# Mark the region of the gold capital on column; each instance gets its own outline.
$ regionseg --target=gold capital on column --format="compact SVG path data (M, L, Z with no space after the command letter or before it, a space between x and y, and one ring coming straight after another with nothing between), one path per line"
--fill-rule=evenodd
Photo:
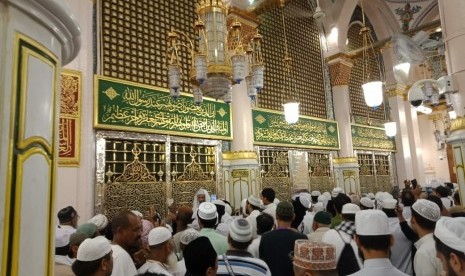
M347 57L343 55L335 58L330 57L328 62L330 74L331 84L334 88L334 86L344 85L348 85L352 67L353 67L353 62Z
M229 11L228 18L227 17L228 25L229 29L235 21L241 23L241 35L243 39L242 42L244 47L247 47L248 44L252 39L257 32L258 24L258 19L255 13L240 9L235 7L231 7ZM228 43L229 50L232 51L237 47L238 40L232 36L235 32L229 32Z
M403 97L405 100L408 95L408 92L411 86L398 83L395 88L387 90L385 94L389 97L388 98L399 96L399 97Z
M457 117L456 119L452 120L451 125L451 131L455 131L465 129L465 117Z

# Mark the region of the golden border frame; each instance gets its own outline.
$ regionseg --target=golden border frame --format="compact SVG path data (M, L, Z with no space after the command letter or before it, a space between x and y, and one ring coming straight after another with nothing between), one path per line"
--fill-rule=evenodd
M62 69L61 75L65 75L77 77L79 79L78 92L79 96L78 103L78 112L77 117L72 118L76 120L75 141L75 157L60 157L58 151L58 165L61 167L79 167L80 165L81 132L82 122L82 99L83 91L82 89L83 85L83 81L82 72L80 71L68 69ZM61 119L61 112L60 117Z
M230 106L229 118L231 133L229 137L212 135L190 133L173 131L165 130L161 130L144 128L140 128L120 126L111 126L99 124L97 114L98 116L98 80L105 80L115 82L121 84L125 84L135 86L152 90L156 90L169 93L168 89L155 86L152 86L138 83L94 74L94 86L93 90L94 96L94 108L93 125L95 129L99 129L121 131L127 131L147 133L164 134L175 135L184 137L203 138L218 140L233 140L234 134L233 129L233 125L232 121L233 117L232 107ZM192 99L193 95L189 93L181 92L181 95L190 97ZM204 100L214 101L215 103L216 100L208 97L204 97Z
M355 150L365 150L372 151L391 152L397 152L397 145L395 139L394 140L394 144L396 147L395 149L391 149L373 148L359 147L355 147L352 139L352 145ZM369 126L358 124L349 124L352 126L350 127L355 126L366 128L370 128L373 129L380 130L384 131L384 128ZM352 129L351 130L352 132Z

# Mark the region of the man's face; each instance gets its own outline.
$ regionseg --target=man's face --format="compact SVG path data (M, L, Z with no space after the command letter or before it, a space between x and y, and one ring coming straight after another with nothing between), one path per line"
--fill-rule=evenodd
M206 201L205 198L205 194L199 194L197 195L197 199L199 203L199 204L204 202Z
M129 217L128 215L129 223L128 228L120 230L122 231L123 239L128 247L133 248L137 248L140 244L141 238L142 224L140 219L136 216L130 215Z

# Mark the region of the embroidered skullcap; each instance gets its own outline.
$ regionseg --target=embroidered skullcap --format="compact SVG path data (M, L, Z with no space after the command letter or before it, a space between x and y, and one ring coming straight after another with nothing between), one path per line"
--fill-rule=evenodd
M78 249L77 256L77 260L87 262L94 261L102 258L108 254L112 249L110 244L108 240L103 236L99 236L92 239L88 238L81 243Z
M217 209L215 205L213 203L209 202L205 202L201 203L198 209L198 215L201 219L208 220L212 220L217 218Z
M314 217L314 221L319 223L322 224L328 225L332 223L331 222L332 217L330 213L328 212L322 211L320 211L316 213Z
M375 200L375 195L372 193L368 193L367 196L368 198L373 200L374 198Z
M136 210L132 210L131 212L135 215L141 219L143 218L143 214L140 212Z
M387 209L395 209L397 204L397 200L388 198L389 199L384 199L382 203L382 208Z
M319 191L312 191L311 194L311 196L315 196L316 197L321 195L321 192Z
M240 218L236 218L230 225L229 235L231 236L232 240L239 242L248 242L252 240L253 238L253 229L252 227L246 219Z
M449 218L451 217L442 217L436 224L436 229L435 227L434 235L443 243L447 246L460 252L465 253L465 218L463 217Z
M373 209L374 208L374 204L372 200L370 198L366 197L362 197L360 200L360 204L367 208Z
M320 242L314 242L304 239L300 239L295 241L294 250L294 255L293 264L306 270L314 271L319 270L331 270L336 268L336 248L334 245Z
M324 207L322 202L318 202L314 204L313 207L313 212L315 212L315 213L320 211L324 211Z
M344 205L343 205L341 214L354 214L360 211L360 207L352 203L348 203Z
M340 187L335 187L332 191L331 195L333 198L337 197L337 195L343 192L343 189Z
M182 232L181 236L180 241L182 244L187 245L194 240L200 236L200 233L194 229L190 229L190 228Z
M172 236L171 232L165 227L161 226L160 226L153 229L149 232L148 238L148 242L150 246L152 246L160 244L165 242L169 240Z
M261 205L260 200L257 196L253 195L250 195L247 199L248 203L256 207L261 208Z
M431 201L424 199L418 199L412 206L411 208L417 213L424 218L434 222L437 222L440 218L441 215L439 206L435 203Z
M92 223L96 225L98 230L100 231L104 229L105 229L108 224L108 219L105 215L101 214L100 214L95 215L95 216L88 220L88 223Z
M355 227L357 235L368 236L390 235L388 216L381 210L362 210L364 211L357 212L355 216Z
M301 193L300 192L299 197L300 204L306 208L310 208L311 206L311 195L308 193Z

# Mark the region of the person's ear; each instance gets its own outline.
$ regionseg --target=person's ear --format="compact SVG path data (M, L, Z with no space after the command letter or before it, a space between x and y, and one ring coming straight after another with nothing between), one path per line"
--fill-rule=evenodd
M361 248L361 245L358 235L356 235L355 234L354 239L356 243L357 247Z
M450 253L448 262L450 266L457 275L460 275L461 270L465 270L465 263L461 261L461 259L454 253Z

